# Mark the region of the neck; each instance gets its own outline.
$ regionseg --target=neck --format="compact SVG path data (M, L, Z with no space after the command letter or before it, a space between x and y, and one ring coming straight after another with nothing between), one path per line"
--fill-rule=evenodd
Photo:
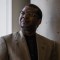
M34 32L22 31L25 36L32 36L36 35L36 32Z

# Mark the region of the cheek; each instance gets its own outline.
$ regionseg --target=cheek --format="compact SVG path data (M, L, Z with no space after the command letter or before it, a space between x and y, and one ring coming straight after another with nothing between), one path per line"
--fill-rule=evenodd
M32 17L29 19L30 24L34 24L33 25L37 24L37 19Z
M31 17L29 19L30 22L34 22L35 20L35 18Z

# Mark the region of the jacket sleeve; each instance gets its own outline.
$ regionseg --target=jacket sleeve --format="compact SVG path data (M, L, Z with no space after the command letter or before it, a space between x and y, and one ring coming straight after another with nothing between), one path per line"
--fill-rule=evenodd
M0 60L8 60L8 57L6 44L3 38L0 38Z
M55 42L52 48L51 55L50 56L50 60L59 60L58 48L58 44Z

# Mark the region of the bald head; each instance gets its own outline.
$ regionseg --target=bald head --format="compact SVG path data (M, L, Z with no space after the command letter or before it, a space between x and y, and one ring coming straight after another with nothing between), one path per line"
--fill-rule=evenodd
M39 19L42 20L42 13L41 9L37 6L33 4L28 4L30 5L25 5L31 7L31 10L32 8L35 12L36 10L36 13Z

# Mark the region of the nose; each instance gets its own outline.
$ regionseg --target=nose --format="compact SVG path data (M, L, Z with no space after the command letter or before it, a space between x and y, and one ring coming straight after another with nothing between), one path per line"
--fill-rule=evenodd
M27 23L29 22L29 18L25 13L22 18L24 18L24 22Z
M28 16L25 14L21 17L24 18L25 22L26 21L28 20Z

